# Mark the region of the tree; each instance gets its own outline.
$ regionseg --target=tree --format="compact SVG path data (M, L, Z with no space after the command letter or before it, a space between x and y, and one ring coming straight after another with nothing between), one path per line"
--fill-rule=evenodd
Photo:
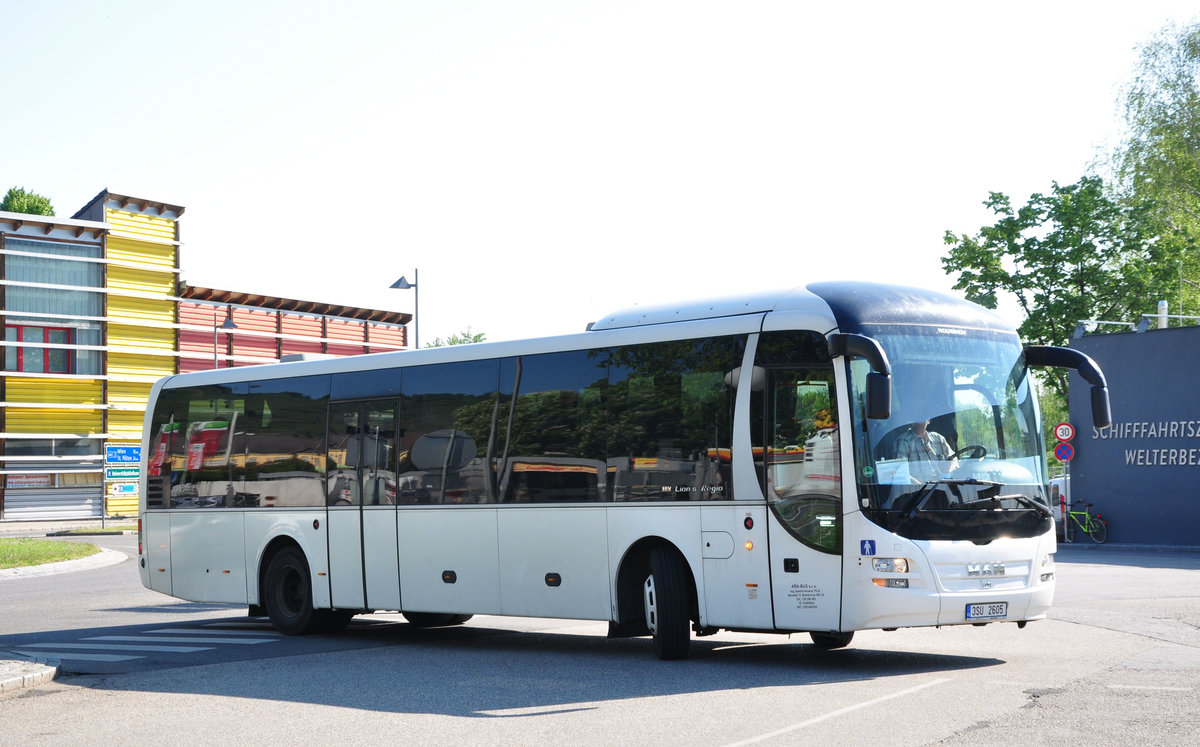
M444 339L440 337L435 338L431 343L428 343L426 347L438 347L482 342L486 340L486 333L473 333L469 325L465 330L457 334L451 335Z
M999 218L994 225L982 227L976 236L945 233L945 243L951 248L941 263L948 274L959 274L954 289L965 291L967 298L994 310L1002 295L1013 298L1025 316L1018 329L1023 339L1030 343L1064 345L1081 319L1132 320L1152 310L1150 305L1173 287L1177 279L1178 246L1157 236L1151 201L1120 201L1109 194L1100 178L1091 175L1065 188L1054 182L1050 194L1033 194L1026 205L1015 210L1006 194L992 192L984 204ZM1065 400L1067 376L1063 370L1049 369L1046 384Z
M1119 173L1136 194L1157 199L1160 208L1173 219L1171 227L1195 232L1200 225L1200 23L1182 29L1169 25L1141 47L1138 67L1125 92L1125 114L1128 136L1118 156Z
M1195 313L1198 297L1197 286L1185 279L1200 274L1200 159L1200 22L1182 27L1167 25L1140 48L1140 57L1133 76L1124 91L1124 111L1127 130L1125 141L1114 156L1117 174L1126 197L1151 203L1158 232L1163 240L1178 246L1176 264L1177 286L1170 298L1177 298L1181 314L1185 305Z
M0 211L4 211L45 216L54 216L54 210L49 199L41 195L27 191L23 188L14 187L9 189L0 205Z

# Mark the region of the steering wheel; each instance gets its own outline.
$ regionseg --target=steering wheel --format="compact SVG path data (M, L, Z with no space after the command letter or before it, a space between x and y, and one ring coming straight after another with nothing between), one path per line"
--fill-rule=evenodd
M955 459L968 454L967 458L980 459L984 458L988 452L983 445L975 444L965 446L959 449L952 454L950 458Z

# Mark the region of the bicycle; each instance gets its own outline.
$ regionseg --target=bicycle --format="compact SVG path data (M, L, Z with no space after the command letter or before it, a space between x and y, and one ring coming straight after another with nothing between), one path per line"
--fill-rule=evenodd
M1082 503L1068 504L1066 508L1068 509L1067 518L1064 524L1064 540L1069 543L1074 542L1076 526L1098 544L1102 544L1107 540L1108 532L1108 520L1101 517L1099 513L1093 515L1090 510L1094 503ZM1084 506L1084 511L1071 511L1070 507L1080 505Z

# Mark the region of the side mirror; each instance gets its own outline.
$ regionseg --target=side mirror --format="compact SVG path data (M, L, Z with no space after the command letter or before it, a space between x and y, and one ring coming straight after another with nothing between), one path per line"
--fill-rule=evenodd
M868 419L886 419L890 418L891 402L890 376L876 372L872 372L867 374L866 387L866 414Z
M869 419L888 419L891 414L891 368L886 355L878 341L866 336L847 333L833 333L827 338L828 350L831 357L846 356L854 356L866 359L871 366L872 372L867 375L866 386L866 414Z
M1102 371L1092 358L1081 352L1073 349L1053 346L1028 346L1024 348L1026 364L1031 367L1056 367L1076 370L1091 386L1091 405L1093 421L1096 428L1104 428L1112 425L1111 406L1106 381Z

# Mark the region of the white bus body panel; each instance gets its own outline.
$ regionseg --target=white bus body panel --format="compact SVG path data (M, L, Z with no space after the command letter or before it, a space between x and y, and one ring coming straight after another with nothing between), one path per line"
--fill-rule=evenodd
M196 512L176 511L169 517L170 527L171 567L182 572L172 578L173 595L198 602L247 603L247 589L244 512L209 511Z
M363 533L363 562L365 566L365 608L375 610L402 610L399 568L397 554L398 543L397 524L397 509L393 506L364 506L362 515Z
M498 512L500 586L502 615L604 620L609 619L612 606L608 573L609 563L605 505L592 507L502 508ZM559 584L553 587L547 580L548 574L557 574Z
M143 546L146 562L142 570L143 583L146 587L173 596L170 535L171 514L164 512L144 513L142 526L143 536Z
M329 548L329 585L333 608L365 609L362 539L362 512L359 506L330 506L326 520Z
M1029 539L1000 539L981 546L968 541L914 541L890 534L857 514L847 517L847 527L854 527L846 539L843 630L961 624L972 622L966 619L967 604L1007 602L1006 621L1044 619L1053 597L1054 580L1041 581L1042 572L1053 573L1052 565L1043 566L1043 560L1054 551L1054 538L1048 534ZM879 573L873 569L873 558L906 558L909 562L908 574ZM909 588L883 588L872 583L874 578L906 578Z
M843 630L854 630L932 625L937 621L940 608L940 599L924 554L915 542L891 533L869 521L858 511L844 516L843 603ZM886 574L874 572L873 563L874 558L906 558L910 568L908 574ZM873 579L894 576L907 579L908 589L878 587Z
M271 541L285 536L299 546L308 561L313 589L313 607L327 609L331 607L328 565L328 548L325 524L326 513L323 508L290 511L275 509L245 511L246 561L246 574L249 581L249 604L262 604L262 591L258 587L259 572L263 565L264 553Z
M661 538L672 544L680 551L694 578L700 580L702 563L701 542L702 532L700 511L678 506L630 505L612 507L607 511L608 539L610 566L610 597L615 600L617 572L628 551L634 544L648 536ZM705 616L705 592L703 586L698 584L697 593L702 626L706 624ZM615 609L605 619L617 619ZM655 528L651 533L648 527Z
M773 627L770 594L770 576L768 544L768 520L766 506L751 503L746 505L727 504L701 506L700 513L702 518L703 596L704 624L709 626L769 630ZM751 519L752 528L746 529L746 519Z
M769 524L773 575L771 587L774 607L774 627L781 630L822 631L839 631L842 594L842 556L818 551L798 541L773 516ZM788 559L797 560L796 571L789 571L784 562Z
M398 546L402 607L405 611L474 614L501 614L499 562L497 531L497 509L456 506L447 508L400 508L398 519ZM452 583L442 578L445 571L455 574Z
M376 506L337 506L328 508L327 526L329 534L330 562L330 593L333 607L342 609L401 610L400 579L397 557L397 512L393 505Z

